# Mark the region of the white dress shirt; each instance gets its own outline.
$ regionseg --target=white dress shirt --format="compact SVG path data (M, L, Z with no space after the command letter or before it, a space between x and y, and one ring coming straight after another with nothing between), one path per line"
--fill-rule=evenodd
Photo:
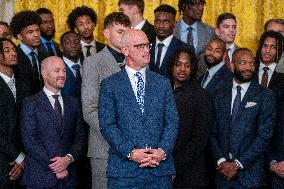
M207 79L206 77L206 81L201 82L203 83L203 86L201 87L205 88L206 88L206 87L211 80L218 71L224 64L223 60L222 62L221 62L218 64L214 66L207 70L208 72L209 73Z
M90 44L89 44L85 42L82 40L80 41L82 49L82 51L85 58L87 54L87 50L86 46L87 46L91 45L92 47L91 46L90 51L91 55L95 54L97 52L96 48L96 44L94 39Z
M265 65L261 62L260 63L259 70L258 74L259 84L261 84L262 77L264 72L263 68L266 67L267 67L270 69L267 71L268 75L268 81L267 85L269 85L271 79L274 71L277 65L277 63L272 63L267 66Z
M55 94L51 91L49 90L45 87L44 86L43 90L47 96L54 110L54 106L55 100L52 96L53 95L59 95L58 99L62 109L62 115L64 115L64 110L63 99L61 95L61 91L59 90L57 94Z
M135 29L141 30L146 22L145 18L144 20L137 24L136 26L130 28Z
M158 51L158 45L159 43L163 43L164 47L163 45L161 56L160 58L159 69L162 65L162 63L168 48L173 38L173 34L169 36L162 41L160 41L156 36L155 52L155 65L156 63Z
M228 54L230 61L231 63L232 61L232 57L233 53L236 49L236 47L235 43L233 43L228 47L229 49Z
M11 79L9 76L8 76L0 72L0 75L5 82L8 86L13 94L14 95L13 91L13 89L16 95L16 89L15 82L14 73ZM25 159L25 154L22 152L20 152L20 153L15 160L16 163L19 164ZM16 96L14 96L14 99L16 102ZM10 83L11 83L12 81L13 85L9 84Z
M135 75L137 71L133 69L126 65L125 68L126 71L130 80L132 88L136 98L137 98L137 87L138 79ZM142 78L144 83L144 89L145 89L146 73L146 67L142 68L139 72L142 74Z
M63 55L63 60L67 65L69 69L70 67L70 69L72 72L75 78L76 76L76 71L73 67L72 69L72 66L77 64L78 65L80 66L80 73L82 76L82 67L80 63L80 58L77 63L74 62L64 56Z

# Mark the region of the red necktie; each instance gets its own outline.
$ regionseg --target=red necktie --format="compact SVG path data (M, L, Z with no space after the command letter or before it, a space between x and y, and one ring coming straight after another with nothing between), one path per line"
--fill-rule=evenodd
M230 50L230 49L229 47L226 51L224 59L224 62L226 66L229 70L232 70L231 63L228 53Z
M261 85L265 87L267 87L268 81L268 72L269 68L267 67L263 67L264 72L262 76Z

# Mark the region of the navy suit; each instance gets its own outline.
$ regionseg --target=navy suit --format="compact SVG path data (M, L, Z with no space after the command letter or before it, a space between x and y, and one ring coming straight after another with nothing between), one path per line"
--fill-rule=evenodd
M232 80L233 76L232 72L224 65L214 74L214 75L205 88L206 91L211 95L213 95L216 91L219 88L227 82ZM198 79L198 80L200 84L202 83L204 76L203 76Z
M195 55L194 51L194 47L187 44L183 42L175 37L173 37L170 43L163 60L161 64L160 69L156 64L155 56L155 52L156 40L153 44L153 48L151 48L150 53L150 61L149 68L150 70L158 73L168 78L170 77L169 70L169 60L172 55L174 51L177 47L184 47L188 48L192 55Z
M78 99L79 100L81 100L81 78L76 78L71 70L65 62L66 74L66 80L64 86L61 91L63 95L68 96L72 96Z
M21 124L22 138L26 152L26 162L23 177L23 184L30 187L39 188L49 188L54 187L59 183L67 188L72 188L72 186L76 184L75 179L74 163L71 163L68 167L69 176L65 179L60 181L57 180L55 175L48 166L52 162L49 160L57 156L64 156L69 153L73 155L75 162L78 158L86 139L84 129L83 131L81 113L79 105L75 98L64 96L63 95L64 113L61 125L50 102L43 90L37 94L29 97L24 100L21 115Z
M269 144L275 124L276 114L276 102L272 91L259 85L257 81L252 81L241 103L241 108L235 120L231 119L232 84L232 81L225 83L222 87L218 89L214 97L214 102L216 118L211 133L211 147L212 153L216 162L221 158L226 158L227 161L230 161L229 153L232 153L232 160L237 159L244 167L243 169L239 169L235 178L231 181L226 181L218 172L216 181L217 185L225 187L231 182L236 182L244 188L247 187L261 187L265 185L267 180L266 179L267 168L265 154L267 152Z
M127 177L134 178L145 174L145 178L150 175L157 177L162 176L170 176L175 172L172 154L171 154L174 147L178 126L178 116L171 86L169 80L157 74L147 70L146 74L144 108L146 113L142 114L138 104L129 79L125 69L105 79L101 83L101 87L99 101L99 121L101 132L104 137L110 146L107 173L107 177L119 178L125 178ZM154 148L160 148L164 150L167 155L166 160L160 162L160 165L155 168L140 168L136 162L128 160L127 156L133 148L144 148L148 146ZM141 188L144 186L138 186ZM155 184L160 184L156 182Z

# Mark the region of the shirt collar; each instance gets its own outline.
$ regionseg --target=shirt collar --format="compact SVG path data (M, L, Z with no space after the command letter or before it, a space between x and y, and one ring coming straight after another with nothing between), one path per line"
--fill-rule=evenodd
M80 58L77 63L74 62L64 56L63 55L63 60L67 65L69 68L73 68L71 67L76 64L81 66L80 62Z
M14 77L14 73L12 77L12 78L3 73L0 72L0 76L2 77L6 84L7 83L11 81L9 80L14 80L15 78Z
M275 62L268 65L269 66L264 65L261 61L260 63L259 70L263 70L264 67L268 67L270 69L268 70L274 72L275 69L277 65L277 63L275 63Z
M208 68L209 76L212 77L224 64L223 60L222 62L221 62L218 64L214 66L209 69Z
M55 94L51 91L49 90L45 87L43 87L43 90L47 96L47 97L51 97L53 95L57 95L61 96L61 90L58 91L57 94Z
M91 45L91 46L96 47L95 42L95 40L94 40L90 43L89 44L85 42L82 40L80 42L82 47L88 46Z
M32 50L25 45L24 43L20 43L20 47L25 54L26 55L28 56L32 51ZM33 52L37 53L35 54L38 55L38 50L36 47L33 51Z
M137 71L126 65L125 68L125 69L127 73L130 78L134 78ZM140 70L139 71L142 75L142 76L145 81L146 71L146 67L145 67Z
M248 89L251 82L246 82L241 84L237 84L233 78L233 88L235 91L237 86L241 86L242 90L244 90L245 94Z
M187 24L182 18L181 21L181 31L185 32L183 31L188 31L188 27L191 26L193 30L195 30L196 32L197 28L197 22L195 22L191 25Z
M235 43L233 43L227 48L234 51L235 47Z
M173 34L169 36L162 41L160 41L156 36L156 48L159 43L163 43L165 47L167 47L168 48L170 44L170 42L171 42L173 38Z
M137 24L136 26L132 27L133 29L137 29L141 30L142 28L146 22L145 18L144 20Z
M40 39L41 43L44 44L48 42L53 44L53 41L52 40L48 40L44 38L41 36Z

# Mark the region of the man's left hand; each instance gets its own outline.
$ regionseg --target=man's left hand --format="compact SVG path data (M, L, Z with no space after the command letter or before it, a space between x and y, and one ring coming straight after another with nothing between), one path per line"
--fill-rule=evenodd
M54 162L50 164L49 167L54 173L59 173L67 169L68 166L70 162L69 161L67 158L68 157L57 157L53 158L49 161Z
M149 150L148 154L149 153L151 158L150 160L145 162L142 159L142 162L139 167L143 168L146 167L153 167L152 165L154 164L155 166L154 167L158 166L161 161L165 158L165 153L160 149L149 149Z

